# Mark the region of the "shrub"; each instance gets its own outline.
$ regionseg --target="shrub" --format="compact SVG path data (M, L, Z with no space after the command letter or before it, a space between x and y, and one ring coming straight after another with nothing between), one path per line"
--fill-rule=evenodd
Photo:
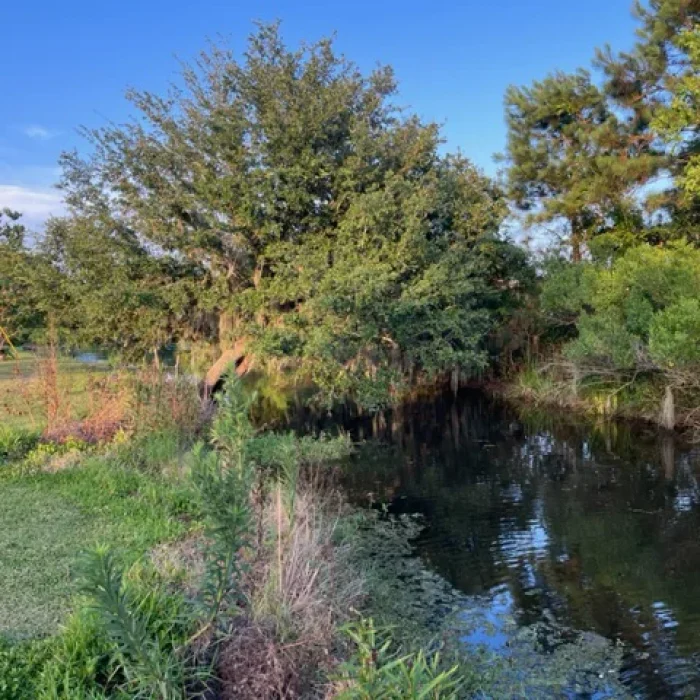
M200 398L198 383L190 377L154 371L140 373L129 378L132 394L132 404L130 410L130 421L135 431L142 433L169 431L173 430L190 437L199 433L208 415L209 406Z
M700 301L696 298L684 298L655 315L650 325L649 347L652 358L662 367L671 369L675 367L684 368L700 362Z
M112 668L110 679L121 692L132 698L153 698L157 700L185 699L186 667L182 654L187 637L186 632L189 626L183 598L167 592L156 584L143 591L129 584L111 552L102 546L88 555L84 568L84 589L91 601L91 607L100 622L97 634L103 634L108 642L107 647ZM95 677L94 669L88 669L87 678Z
M56 457L64 457L67 455L76 455L91 449L89 444L75 437L70 436L63 442L49 442L43 441L38 443L31 451L26 454L22 463L19 467L22 472L31 472L40 470L46 468Z
M148 433L138 433L131 439L115 446L113 454L114 459L123 467L150 474L156 475L168 472L176 476L184 465L187 450L191 445L191 441L174 428L171 427Z
M567 355L579 364L600 365L611 370L652 369L655 362L664 370L671 363L690 363L700 360L700 353L695 352L700 335L700 251L685 243L676 242L664 247L638 246L630 249L609 264L590 263L578 265L557 264L543 284L542 307L557 321L575 322L579 337L567 347Z

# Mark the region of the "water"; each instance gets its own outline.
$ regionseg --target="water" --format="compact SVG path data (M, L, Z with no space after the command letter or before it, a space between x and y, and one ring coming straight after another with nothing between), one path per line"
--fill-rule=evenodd
M619 425L578 425L553 414L525 421L512 409L472 392L369 418L358 418L346 423L355 438L367 441L349 470L348 489L357 502L370 505L387 504L394 513L422 513L427 526L414 542L417 553L465 596L464 617L477 614L491 623L465 637L465 644L485 644L497 652L508 648L513 630L499 621L508 618L520 629L537 624L551 624L622 644L623 658L618 679L635 698L698 698L700 689L700 450L677 444L673 438Z

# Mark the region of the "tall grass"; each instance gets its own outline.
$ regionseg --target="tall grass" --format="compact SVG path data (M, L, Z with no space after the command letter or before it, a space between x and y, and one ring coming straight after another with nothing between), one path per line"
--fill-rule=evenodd
M458 700L466 688L459 674L459 665L445 666L439 652L427 654L423 651L402 655L398 653L390 634L375 627L374 622L371 618L348 624L344 629L354 644L355 650L350 659L341 666L341 671L337 678L338 691L334 696L339 700Z
M333 462L352 449L347 438L299 438L291 434L257 433L250 419L252 401L236 379L228 381L205 439L191 443L202 431L202 408L187 386L165 380L141 384L134 390L136 423L130 435L105 453L87 456L79 468L35 478L64 485L87 509L122 508L116 497L137 495L132 507L143 521L148 511L169 512L174 527L163 529L160 516L144 539L141 521L125 510L119 537L154 543L191 532L195 524L202 578L186 588L155 565L155 558L125 558L116 550L101 546L87 556L83 572L83 606L62 632L41 646L27 645L0 652L0 672L16 661L20 670L9 676L13 690L6 693L8 700L75 698L155 698L169 700L201 696L260 699L307 696L374 697L371 693L393 674L416 695L379 695L375 697L448 697L457 680L454 671L443 669L438 657L419 654L396 656L381 644L376 649L373 624L361 622L341 632L363 606L367 592L364 577L358 568L357 541L342 536L347 507L333 484ZM348 634L355 653L338 683L328 684L340 657L349 649ZM367 676L366 654L383 660L372 677Z

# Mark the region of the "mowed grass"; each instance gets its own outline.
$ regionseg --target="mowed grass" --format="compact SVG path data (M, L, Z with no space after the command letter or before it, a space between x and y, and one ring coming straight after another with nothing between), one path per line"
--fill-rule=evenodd
M78 553L94 533L96 521L80 511L75 505L60 496L51 494L33 484L3 484L0 500L0 635L12 638L21 638L48 633L56 629L68 609L68 596L71 589L72 574Z
M193 502L187 482L171 475L166 478L155 472L147 473L134 466L132 451L135 447L128 446L107 456L86 456L82 464L58 472L21 476L0 476L0 637L12 640L41 636L54 632L69 613L77 588L76 576L82 552L100 543L110 544L118 552L125 565L135 562L157 544L178 538L196 526L196 514L192 512Z

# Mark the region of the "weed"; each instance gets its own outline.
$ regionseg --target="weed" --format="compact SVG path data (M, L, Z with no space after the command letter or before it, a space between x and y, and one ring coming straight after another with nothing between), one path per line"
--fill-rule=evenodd
M51 649L49 644L42 640L12 644L0 638L0 697L4 700L33 700L37 697L36 688L36 682L41 670L51 655Z
M39 438L39 434L26 429L0 426L0 466L21 460L37 445Z
M247 455L247 447L254 434L248 415L250 403L237 379L227 380L226 389L219 402L219 409L211 429L211 440L218 450L210 451L200 442L193 450L192 478L197 491L205 523L205 532L209 539L206 560L207 573L202 590L202 599L206 607L205 628L213 626L224 605L234 603L234 593L239 590L242 567L241 551L252 544L253 520L251 497L253 486L253 473Z
M130 390L131 402L129 412L130 422L136 432L145 433L158 432L175 430L182 435L191 437L197 435L205 424L211 413L211 403L200 398L198 384L189 377L152 370L126 376L125 381Z
M90 554L84 566L84 591L93 599L92 608L98 616L110 644L116 668L123 675L122 690L134 698L152 698L158 700L177 700L185 697L185 666L181 657L181 649L184 639L180 633L184 625L184 604L156 588L140 595L130 589L109 548L101 547Z
M342 665L337 681L340 687L335 697L339 700L458 700L463 685L457 665L444 669L439 651L427 656L423 651L402 656L396 654L391 636L386 632L377 630L372 619L362 619L345 626L344 630L355 646L355 651L349 661Z

